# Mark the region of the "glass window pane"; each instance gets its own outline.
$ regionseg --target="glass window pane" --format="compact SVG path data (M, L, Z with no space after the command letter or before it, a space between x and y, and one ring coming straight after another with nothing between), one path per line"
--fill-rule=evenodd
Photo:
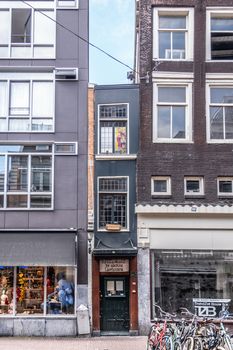
M50 156L32 156L31 161L31 191L36 192L46 192L51 191L51 164L52 160Z
M159 28L164 29L186 29L186 17L184 16L176 16L178 17L172 16L159 16Z
M33 51L33 57L36 58L53 58L55 54L54 50L54 46L34 46Z
M19 119L21 118L13 119L11 118L9 121L9 130L12 131L29 131L30 129L30 120L28 119Z
M211 31L233 31L233 18L211 18Z
M186 101L186 88L184 87L158 87L158 101L161 102L169 102L180 103L178 102L185 103Z
M111 127L101 126L100 133L100 152L103 153L113 153L113 127Z
M32 266L24 267L17 267L17 286L16 313L25 316L33 314L43 314L44 289L44 267L35 266L37 267Z
M219 192L226 193L232 193L232 181L222 180L220 180L219 183Z
M12 28L11 38L11 42L14 43L24 43L26 44L31 42L31 9L12 9L12 25L11 30Z
M123 154L127 152L127 142L126 127L118 126L119 127L115 127L115 152L118 153Z
M125 104L120 105L120 104L118 105L101 105L99 111L100 118L127 118L127 105Z
M185 307L189 310L194 313L194 309L193 298L224 299L233 299L232 282L233 272L232 251L205 251L183 250L174 252L170 251L156 251L154 255L153 274L152 283L154 284L152 288L154 295L154 302L159 304L162 309L172 313L174 309L178 311L180 307ZM220 317L222 308L216 308L217 314L212 317ZM232 313L233 305L231 301L229 307L229 312ZM156 316L159 317L159 312Z
M7 208L26 208L27 206L27 196L25 195L8 195L7 198Z
M45 195L40 195L34 196L36 195L31 195L30 202L30 207L33 208L51 208L52 203L51 198L51 196L49 195L43 196Z
M185 59L185 33L175 32L174 31L172 38L173 36L173 40L172 45L173 43L172 52L172 58L175 59Z
M105 228L106 224L120 224L122 228L126 228L127 223L126 222L127 197L126 194L112 194L106 195L100 194L100 211L99 224L100 228Z
M67 0L69 1L65 0L58 0L58 6L61 7L71 7L76 6L76 0Z
M7 123L6 119L2 118L0 118L0 131L7 131Z
M7 82L5 81L0 81L0 117L5 116L7 116L8 112L7 111L8 106L7 105Z
M171 33L169 32L160 32L159 35L159 58L162 58L171 59Z
M9 56L9 50L7 46L0 46L0 57L4 58Z
M154 180L154 192L167 192L167 181L165 180Z
M53 120L51 119L34 119L33 117L32 122L32 131L52 131L53 129Z
M233 105L233 88L212 88L211 87L210 92L211 103L232 103Z
M186 180L186 192L200 192L200 184L199 180Z
M8 191L27 191L28 175L28 157L26 156L20 156L16 155L14 156L9 156L8 159Z
M172 137L175 138L185 138L185 107L174 107L173 105L172 110Z
M35 117L52 117L53 115L54 101L54 86L53 82L33 82L33 87L32 96L33 100L32 115Z
M29 95L30 83L28 82L11 82L10 87L10 115L29 115L30 111L29 110Z
M233 107L225 107L225 138L228 139L233 139Z
M99 191L104 192L123 192L127 192L127 179L125 178L103 178L99 179Z
M5 156L0 156L0 191L3 192L4 190L5 173Z
M8 44L9 40L10 32L10 15L9 10L5 11L6 10L1 10L0 13L0 43L1 45L6 44Z
M223 131L223 108L221 107L210 107L210 138L213 139L222 139L224 138Z
M55 19L54 18L54 11L35 11L34 32L34 43L37 44L55 44L55 22L49 18Z
M170 123L170 119L171 107L158 107L158 138L170 138L170 130L171 126Z
M12 267L8 267L0 266L0 293L1 297L0 308L0 315L5 314L13 314L13 290L14 272L14 268Z
M74 314L75 297L74 286L74 273L75 271L73 267L62 267L48 267L47 272L47 291L46 304L47 308L46 312L51 315L58 314L58 315L67 314Z
M30 47L22 46L24 47L16 46L12 46L11 49L11 57L14 58L30 58L32 55L31 47L29 46Z

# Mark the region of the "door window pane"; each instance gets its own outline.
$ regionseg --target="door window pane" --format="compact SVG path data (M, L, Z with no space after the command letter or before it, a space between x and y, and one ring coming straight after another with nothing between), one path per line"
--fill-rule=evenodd
M10 115L29 115L29 95L30 83L28 82L11 82L10 89Z
M26 44L31 43L31 9L12 9L12 27L11 42L14 43L21 43Z
M47 314L53 315L56 314L74 314L75 295L74 290L74 267L48 267L47 272L47 299L46 297Z

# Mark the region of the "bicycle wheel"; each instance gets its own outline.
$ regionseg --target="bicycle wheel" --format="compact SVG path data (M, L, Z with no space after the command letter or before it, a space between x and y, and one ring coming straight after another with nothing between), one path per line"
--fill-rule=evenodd
M172 338L169 336L164 336L160 344L159 343L157 349L160 350L173 350Z
M182 350L193 350L194 344L194 339L193 337L190 337L186 338L182 346Z
M198 337L194 337L194 341L193 350L203 350L203 346L202 339Z
M182 345L181 345L180 341L175 341L173 346L173 350L181 350L182 349Z
M226 350L232 350L231 337L230 339L229 335L225 335L223 342L224 343L220 345Z
M148 335L147 344L147 350L155 350L155 345L154 347L156 337L157 337L156 331L154 327L155 326L152 326Z

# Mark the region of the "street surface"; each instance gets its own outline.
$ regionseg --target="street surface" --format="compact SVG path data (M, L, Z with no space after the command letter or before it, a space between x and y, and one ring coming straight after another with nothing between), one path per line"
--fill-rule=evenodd
M31 338L21 337L0 337L0 350L146 350L146 337L142 336L136 337L123 336L115 337L110 336L108 337L80 338L39 338L35 337Z

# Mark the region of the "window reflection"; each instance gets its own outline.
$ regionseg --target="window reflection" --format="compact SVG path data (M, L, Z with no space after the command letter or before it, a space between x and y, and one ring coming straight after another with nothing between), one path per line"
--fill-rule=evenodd
M0 266L0 314L13 314L13 267L6 267Z

